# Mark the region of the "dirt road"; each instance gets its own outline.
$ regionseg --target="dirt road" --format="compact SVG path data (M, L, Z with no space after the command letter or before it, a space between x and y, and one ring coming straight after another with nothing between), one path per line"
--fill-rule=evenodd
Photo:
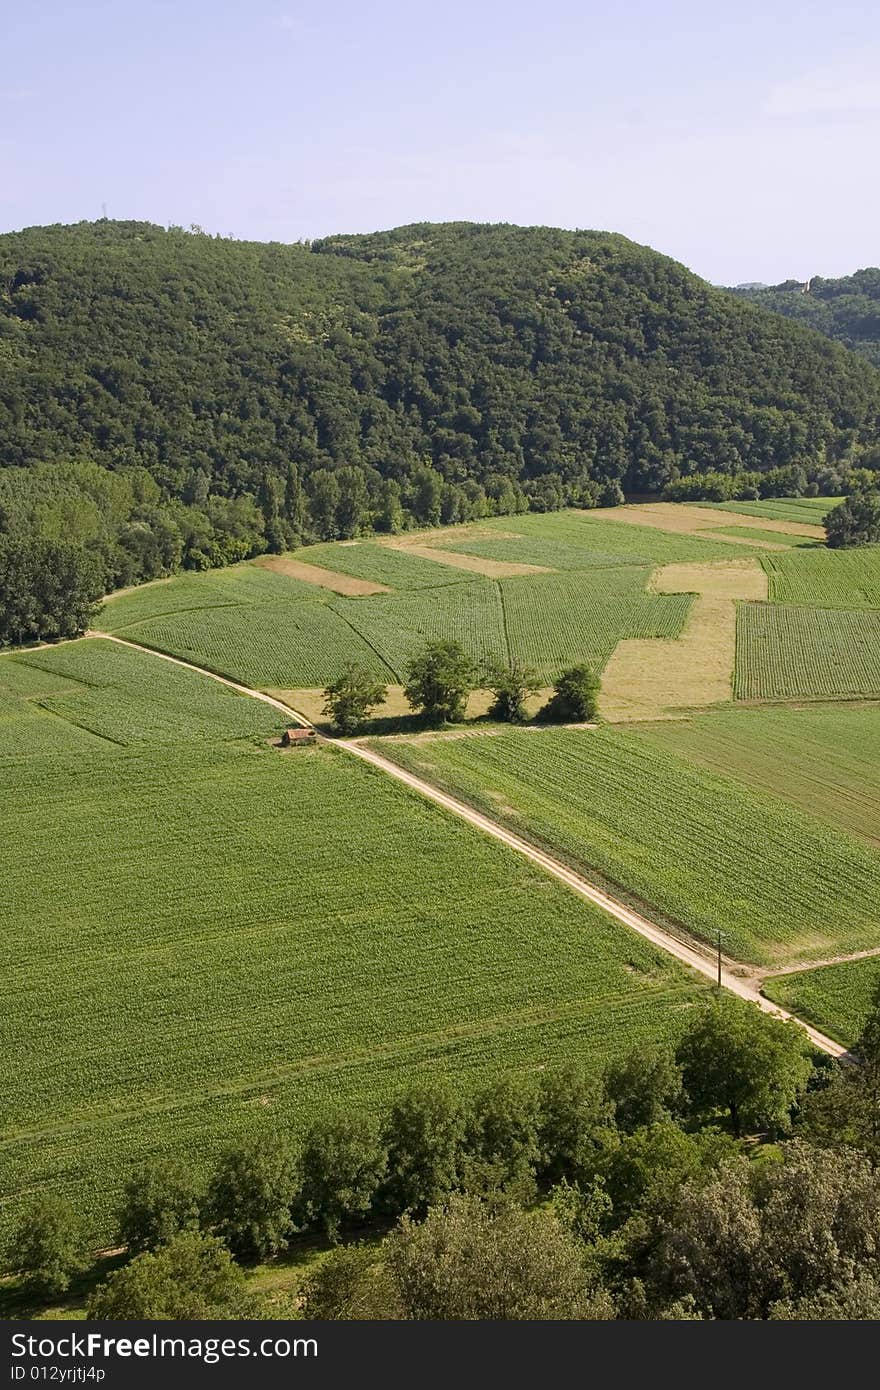
M708 953L686 943L596 886L554 858L465 803L452 797L373 750L354 740L336 739L329 742L379 769L522 855L577 893L658 947L713 981L717 980L717 961ZM846 1048L763 997L754 979L741 977L722 963L721 981L723 986L740 997L755 1003L767 1014L796 1022L805 1030L815 1047L836 1058L845 1056ZM257 699L278 709L289 720L310 728L309 721L281 701L181 659L100 631L90 631L87 636L109 640L177 665L214 680L241 694Z

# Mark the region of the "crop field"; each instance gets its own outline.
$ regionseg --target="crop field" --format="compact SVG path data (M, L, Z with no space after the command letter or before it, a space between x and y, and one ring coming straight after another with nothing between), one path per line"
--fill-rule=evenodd
M24 668L34 679L35 692L23 702L34 717L48 716L58 747L63 749L70 735L80 747L79 731L92 735L92 740L122 746L138 743L165 743L194 738L237 739L276 732L283 715L248 696L225 690L217 683L157 658L151 658L104 639L97 638L19 654L13 662L7 657L0 659L0 682L8 665Z
M169 580L162 580L109 597L96 619L96 625L100 630L115 632L136 623L181 612L245 605L265 605L269 603L302 600L314 602L333 597L313 585L246 563L232 567L200 573L183 573Z
M776 795L849 834L856 835L880 850L880 707L841 705L831 706L742 708L716 711L687 719L669 720L640 726L640 733L670 751L756 789Z
M370 541L361 540L341 543L333 542L310 546L294 552L296 559L326 567L354 577L386 585L393 590L414 590L440 587L457 582L469 582L472 576L418 555L409 554L406 550Z
M797 1013L845 1045L852 1046L860 1035L870 1008L873 994L880 983L880 958L875 956L819 968L811 971L798 972L767 979L762 990L768 998Z
M179 656L186 660L255 687L289 687L325 684L337 675L347 662L353 661L381 677L391 678L394 673L336 609L335 602L297 602L289 604L247 605L175 614L127 627L121 635L130 640ZM376 600L357 599L337 602L361 605Z
M768 574L771 600L781 603L800 604L823 608L880 608L880 547L868 547L849 550L833 550L817 547L789 554L763 555L762 562Z
M563 573L501 580L507 632L512 656L536 668L541 675L552 676L564 666L585 661L601 670L619 641L628 638L675 638L680 634L692 604L691 596L658 594L645 591L651 570L628 566L577 573Z
M301 1128L326 1106L375 1105L413 1077L443 1074L468 1087L500 1071L575 1059L596 1066L633 1046L675 1037L705 988L670 959L512 853L337 749L322 747L284 754L266 743L274 712L157 658L94 641L30 654L23 669L55 691L74 682L89 696L114 691L118 724L101 702L102 737L83 747L78 726L57 722L70 741L5 764L0 819L4 969L0 983L0 1205L3 1236L17 1218L23 1196L44 1185L69 1195L86 1216L95 1243L113 1240L112 1210L127 1170L150 1153L174 1152L201 1169L221 1146L257 1126ZM162 743L142 722L145 690L161 702L178 736ZM181 715L196 708L206 716L201 727Z
M795 498L767 499L761 501L726 502L718 503L706 502L697 504L719 510L781 521L821 525L826 514L843 499L826 497L811 498Z
M744 555L754 553L754 546L746 542L739 548L735 542L715 540L687 533L678 533L662 529L659 525L645 525L621 520L622 511L608 510L531 514L481 523L481 530L494 528L508 532L515 531L531 541L562 543L568 547L583 548L585 556L600 554L604 557L616 555L619 563L652 564L691 562L728 561L739 553ZM539 545L529 555L528 562L554 566L551 546L540 559L541 550ZM525 561L525 553L517 550L517 542L511 539L509 552L498 552L498 558L516 559L519 553ZM564 567L579 568L571 556ZM467 541L466 534L462 539L462 549ZM642 513L650 515L646 507ZM588 559L584 567L591 567Z
M765 795L669 753L654 742L617 728L589 731L551 731L384 743L381 750L404 766L436 782L652 910L702 940L713 942L720 927L728 954L767 965L814 960L876 945L880 931L880 857L865 845Z
M738 607L735 695L740 700L762 700L833 697L846 698L880 696L880 611L807 608L791 605L743 603Z
M801 547L815 547L816 541L808 537L800 537L792 533L752 529L744 526L725 526L712 529L712 535L722 535L753 543L761 549L766 549Z
M378 596L360 600L335 600L333 606L396 676L401 678L405 664L430 640L456 640L475 661L487 659L507 661L507 650L500 592L497 583L470 575L469 583L449 585L438 591L423 591Z

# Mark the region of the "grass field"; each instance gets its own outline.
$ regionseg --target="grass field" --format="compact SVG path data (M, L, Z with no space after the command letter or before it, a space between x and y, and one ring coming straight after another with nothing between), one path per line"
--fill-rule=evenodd
M768 574L771 600L781 603L792 603L824 608L880 608L880 547L868 547L849 550L831 550L818 546L791 554L775 554L762 557L762 562Z
M843 499L822 497L814 498L795 498L768 499L754 502L699 503L698 506L774 520L808 524L821 525L827 513Z
M765 700L832 697L847 698L880 696L880 611L809 608L791 605L743 603L738 608L735 695L740 700Z
M328 567L350 576L383 584L394 590L414 590L439 587L458 582L467 582L471 577L466 572L457 571L439 563L378 542L359 540L342 543L335 542L309 546L295 552L295 558L307 562Z
M766 964L814 960L875 945L880 931L880 857L863 844L771 798L668 752L654 741L622 729L547 731L408 743L402 740L381 745L387 754L611 884L699 938L712 942L719 927L729 955Z
M850 1047L857 1041L870 1009L873 994L880 982L880 957L870 957L825 967L810 971L792 973L767 980L763 989L768 998L799 1014L845 1045Z
M639 732L668 750L754 788L777 795L813 815L880 848L880 708L842 705L803 708L773 707L720 710L691 718L642 725Z
M133 624L186 611L254 605L261 606L276 602L289 603L299 600L314 602L331 599L332 594L315 586L247 563L224 569L198 573L183 573L171 579L157 581L110 597L99 612L95 625L102 630L114 632Z
M665 956L507 850L332 747L282 753L267 744L280 721L274 711L161 660L95 640L0 660L5 719L52 720L54 745L32 745L28 758L4 758L0 823L4 968L0 989L0 1203L4 1233L15 1220L24 1194L45 1185L69 1195L86 1216L93 1241L113 1239L112 1206L129 1165L151 1153L173 1150L200 1169L224 1143L256 1126L279 1124L298 1131L327 1105L374 1105L413 1077L447 1074L466 1087L498 1072L576 1058L593 1066L633 1045L675 1036L703 987ZM60 719L33 703L63 703Z

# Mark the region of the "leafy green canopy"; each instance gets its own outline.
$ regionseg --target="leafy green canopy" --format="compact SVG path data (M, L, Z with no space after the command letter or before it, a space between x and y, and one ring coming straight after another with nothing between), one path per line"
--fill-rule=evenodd
M288 545L303 535L333 540L372 525L384 530L571 503L614 503L627 490L656 490L690 473L758 471L797 466L816 473L832 461L871 461L877 442L880 375L837 346L712 288L669 259L614 234L460 223L410 226L383 233L293 245L243 243L138 222L103 222L34 228L0 237L0 463L16 473L14 486L0 489L0 507L13 529L27 527L102 547L115 583L130 583L181 563L197 568ZM109 490L95 476L95 465L115 479Z

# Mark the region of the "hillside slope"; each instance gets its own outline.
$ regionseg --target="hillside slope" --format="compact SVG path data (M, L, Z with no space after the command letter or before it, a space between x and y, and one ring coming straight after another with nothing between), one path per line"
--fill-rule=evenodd
M183 564L201 568L312 536L330 540L365 528L457 521L490 512L620 500L621 491L655 490L680 473L800 464L816 472L829 458L857 460L878 440L880 373L842 348L714 289L673 261L614 234L471 224L419 225L367 236L339 236L306 245L244 243L145 224L103 222L30 229L0 239L0 530L62 537L99 549L109 585L136 581Z
M815 277L805 284L795 281L788 281L776 286L740 286L731 292L754 303L795 320L836 340L880 368L880 267L861 269L851 276L834 279Z

